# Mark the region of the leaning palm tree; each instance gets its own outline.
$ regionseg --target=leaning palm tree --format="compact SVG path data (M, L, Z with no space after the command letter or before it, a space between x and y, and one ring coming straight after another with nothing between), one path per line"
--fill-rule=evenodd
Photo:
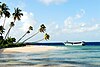
M13 13L14 21L14 22L12 22L11 21L10 27L5 37L6 40L6 38L9 33L11 29L14 25L14 23L16 20L16 19L21 20L21 16L23 16L23 13L20 12L23 11L18 8L16 8L15 11L15 13Z
M41 25L40 26L40 27L38 31L34 34L23 41L23 43L28 40L30 39L39 33L39 32L44 33L46 30L46 28L44 24L43 24Z
M44 37L45 40L49 40L50 36L50 35L46 33Z
M34 42L39 42L45 40L49 40L50 36L49 34L45 33L44 37L41 39L37 41Z
M46 28L44 24L40 25L40 27L39 32L44 33L46 30Z
M14 22L17 20L15 19L21 20L21 16L23 16L23 13L21 13L22 10L18 8L13 9L16 11L12 14L14 18Z
M4 13L5 17L4 21L3 26L4 27L6 19L7 18L11 17L10 16L10 12L9 11L5 11Z
M10 27L7 32L5 36L5 40L8 35L11 29L14 25L14 22L11 22L10 25Z
M34 27L30 26L27 32L16 42L16 44L19 43L20 40L28 34L31 32L29 31L34 29L32 28Z
M0 19L2 16L2 5L0 1Z
M30 25L29 30L33 30L33 27L31 26Z
M9 10L8 6L4 3L3 2L0 6L0 17L2 17L4 13L5 19L4 20L3 27L4 27L6 19L6 17L9 18L10 16L10 12L7 10Z

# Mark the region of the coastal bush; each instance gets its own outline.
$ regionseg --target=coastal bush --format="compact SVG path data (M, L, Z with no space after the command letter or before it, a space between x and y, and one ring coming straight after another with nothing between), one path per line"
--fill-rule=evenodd
M48 40L50 36L46 33L45 34L46 29L46 26L43 24L40 25L40 27L37 32L32 35L24 40L23 42L20 42L23 38L33 30L33 27L31 26L29 26L29 28L23 36L18 39L18 41L16 41L16 38L11 36L12 35L9 34L12 29L15 25L15 23L17 20L20 21L22 16L23 16L22 10L17 7L18 8L14 8L14 13L12 13L13 18L12 22L10 22L8 30L5 29L5 24L7 20L6 19L6 18L10 18L11 16L10 10L8 6L7 7L6 3L4 3L0 2L0 19L3 18L4 18L3 23L0 27L0 48L5 48L14 47L18 47L25 46L24 42L25 44L25 42L33 37L39 33L43 33L46 35L44 35L43 39L42 39L37 42L44 40ZM6 30L7 33L5 33ZM10 35L10 38L9 36Z

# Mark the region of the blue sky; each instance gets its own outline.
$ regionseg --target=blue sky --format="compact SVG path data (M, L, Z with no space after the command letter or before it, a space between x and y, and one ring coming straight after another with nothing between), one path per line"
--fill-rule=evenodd
M30 35L36 32L40 24L41 26L42 22L44 24L47 26L47 30L48 34L50 34L51 37L49 41L67 41L65 40L74 41L100 41L100 6L100 0L2 0L2 2L6 2L9 7L11 12L13 12L14 8L18 7L23 10L24 16L23 16L21 21L17 21L15 26L12 30L10 34L11 35L14 37L18 36L17 37L18 40L23 34L24 34L27 29L28 26L32 25L34 27L34 31L32 32L24 38L24 39L28 37ZM43 36L43 34L39 34L35 37L34 37L28 41L35 41L42 38ZM5 22L7 22L6 24L6 28L9 28L8 24L12 19L12 17ZM0 20L1 22L2 20L2 19Z

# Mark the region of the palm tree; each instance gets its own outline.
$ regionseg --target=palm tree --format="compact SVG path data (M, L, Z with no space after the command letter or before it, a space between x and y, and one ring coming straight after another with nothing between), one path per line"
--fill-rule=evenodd
M49 40L50 36L49 34L45 33L44 38L43 38L39 40L34 42L39 42L45 40Z
M39 32L44 33L46 30L46 28L44 24L43 24L41 25L40 26L40 27L38 31L34 34L23 41L23 43L28 40L30 39L39 33Z
M6 19L6 17L9 18L10 16L10 12L7 10L9 10L8 6L4 3L3 2L1 6L0 4L0 17L2 17L4 13L5 19L4 20L3 27L4 27Z
M2 44L3 40L3 38L2 33L3 35L5 28L4 30L3 26L0 26L0 35L1 33L0 40L0 44Z
M30 26L28 31L16 42L16 44L26 35L30 33L30 30L33 30L33 28L34 27Z
M10 29L9 27L7 34L6 32L5 38L6 40L6 38L9 33L11 29L14 25L14 22L11 22L10 25Z
M44 37L45 40L49 40L50 36L50 35L46 33Z
M6 38L9 33L11 29L14 25L14 23L16 20L16 19L21 20L21 16L23 16L23 13L20 12L23 11L18 8L16 8L15 11L15 13L13 13L14 21L14 22L12 22L11 21L10 27L5 37L6 40Z
M40 31L42 33L44 33L46 30L46 28L44 24L43 24L41 25L40 26L39 32Z
M14 22L17 20L15 19L21 20L21 16L23 16L23 13L21 13L22 10L18 8L13 9L16 11L12 14L14 18Z
M6 17L9 18L10 16L10 12L9 11L5 11L4 13L5 17L4 21L3 26L4 27L6 19Z
M2 33L3 35L5 28L4 30L3 26L0 26L0 33L2 37Z
M30 25L29 30L33 30L33 27L31 26Z
M2 16L2 5L0 1L0 19Z

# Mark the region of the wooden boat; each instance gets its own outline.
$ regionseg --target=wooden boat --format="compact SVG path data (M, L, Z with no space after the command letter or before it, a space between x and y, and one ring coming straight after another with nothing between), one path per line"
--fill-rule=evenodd
M65 43L64 41L65 45L82 45L83 47L84 43L83 41L81 42L70 42L66 41Z

